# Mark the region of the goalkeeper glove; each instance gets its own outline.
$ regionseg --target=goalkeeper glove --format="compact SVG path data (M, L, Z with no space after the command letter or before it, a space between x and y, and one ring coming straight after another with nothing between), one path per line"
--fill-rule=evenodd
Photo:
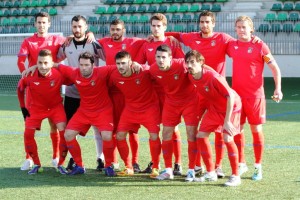
M28 108L22 107L21 110L25 121L26 117L30 117L30 114L28 110L26 109Z

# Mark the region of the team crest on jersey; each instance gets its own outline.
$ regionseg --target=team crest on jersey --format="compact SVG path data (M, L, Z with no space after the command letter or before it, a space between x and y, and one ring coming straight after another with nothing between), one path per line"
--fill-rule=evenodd
M153 48L149 49L147 50L151 52L153 51Z
M141 84L141 83L140 79L136 79L135 81L137 85Z
M77 81L76 79L76 83L79 84L82 82L78 80Z
M95 86L95 81L93 80L91 80L91 86Z
M206 92L209 92L209 88L210 87L206 86L204 88Z
M126 50L126 44L122 44L122 50Z
M216 45L216 41L214 40L211 41L211 46L215 46Z
M249 53L249 54L253 52L253 48L251 47L249 47L247 52Z
M50 86L53 87L54 87L55 83L55 81L53 80L51 81L50 82Z
M179 79L179 75L177 74L175 74L174 77L175 80L178 80Z
M32 82L36 85L39 85L41 83L37 82Z

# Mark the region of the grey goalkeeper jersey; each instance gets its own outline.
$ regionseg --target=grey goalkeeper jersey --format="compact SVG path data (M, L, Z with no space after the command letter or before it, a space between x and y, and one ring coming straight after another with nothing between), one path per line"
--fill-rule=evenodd
M84 52L88 51L94 55L94 59L95 61L94 65L97 66L99 65L99 59L105 60L105 55L102 47L99 43L95 41L91 43L86 43L86 39L82 41L77 41L73 39L69 46L62 45L59 50L57 57L60 59L63 59L67 58L68 64L70 66L75 67L79 67L79 63L78 59L80 54ZM80 98L78 91L75 85L70 85L72 86L66 86L65 96L71 97L74 98Z

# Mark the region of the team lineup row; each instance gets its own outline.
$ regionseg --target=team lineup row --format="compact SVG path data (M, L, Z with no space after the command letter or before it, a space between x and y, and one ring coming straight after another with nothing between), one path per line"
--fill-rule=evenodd
M181 145L179 132L176 128L182 115L185 121L188 143L188 170L185 181L216 181L218 176L223 177L221 164L224 153L223 144L227 147L232 173L225 185L236 186L241 183L240 175L248 170L244 154L245 138L242 130L247 118L251 128L255 160L255 169L252 179L257 180L262 179L262 169L261 164L264 144L262 126L265 121L265 98L263 88L263 70L265 62L271 68L275 80L274 101L282 100L280 71L267 45L253 36L253 23L249 17L241 16L236 20L235 27L238 36L237 40L224 33L213 32L215 17L213 13L205 11L200 14L199 23L201 32L185 33L165 33L167 21L163 14L154 14L150 20L152 40L148 41L136 38L124 38L124 22L115 19L110 25L111 37L99 39L98 42L87 42L85 31L87 27L85 17L75 16L72 20L73 40L67 45L62 44L63 38L47 35L51 20L44 12L36 17L37 34L24 40L18 58L18 65L21 72L25 70L24 61L28 58L30 68L37 64L38 70L33 75L21 79L18 89L20 104L25 120L24 140L27 160L21 168L28 169L32 158L34 166L28 173L33 175L42 169L38 156L34 135L35 129L39 129L42 119L51 118L51 137L55 151L53 158L60 157L56 167L63 174L79 174L85 172L79 145L75 136L79 134L85 135L90 126L94 126L96 145L98 159L105 160L105 173L109 176L116 175L112 164L117 162L115 152L116 146L126 167L118 175L131 175L138 170L138 137L137 132L140 124L145 126L149 132L149 140L152 168L149 176L159 180L172 179L174 174L181 174ZM233 58L232 90L225 81L225 54ZM68 150L76 163L69 173L62 167ZM212 163L212 153L208 139L210 132L215 132L216 163ZM55 98L62 83L67 84L64 106L64 112L60 95ZM206 168L206 173L199 179L195 177L195 171L201 167L201 156ZM73 68L59 65L57 69L52 68L52 57L54 62L58 62L66 58ZM184 55L174 38L193 49ZM159 174L158 168L161 149L166 169ZM133 159L129 158L129 148L125 138L128 132ZM105 67L96 67L99 57L107 62ZM162 142L159 137L160 118L163 125ZM174 152L175 166L172 171L172 156ZM26 107L24 101L25 87L26 91ZM141 73L132 73L133 68ZM200 119L201 123L198 132L197 128ZM58 149L56 141L61 141ZM65 112L68 119L63 118Z

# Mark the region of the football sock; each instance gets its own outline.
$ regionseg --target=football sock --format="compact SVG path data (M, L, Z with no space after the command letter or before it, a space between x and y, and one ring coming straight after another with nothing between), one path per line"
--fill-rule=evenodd
M215 167L221 167L222 165L222 160L224 156L225 150L225 146L222 133L216 132L215 135L215 146L216 162Z
M195 166L201 167L201 154L198 147L197 148L198 150L196 155Z
M103 143L102 138L98 130L97 131L95 127L94 130L94 135L96 150L97 158L102 158L100 159L104 160L103 147Z
M253 137L253 146L255 158L255 163L262 163L262 159L264 148L264 137L263 132L254 132L252 133Z
M172 168L172 162L173 146L173 141L171 140L167 141L162 141L162 151L165 164L165 168Z
M232 175L236 175L237 176L239 175L238 168L238 150L234 141L232 141L224 144L227 146L228 156L230 163L232 171Z
M215 169L212 157L212 151L210 145L209 138L197 138L197 147L199 152L200 150L201 156L206 166L206 168L207 172L211 172L215 170Z
M234 136L234 141L238 149L239 159L239 163L246 163L245 158L244 150L245 148L245 137L244 133L241 133Z
M51 132L50 135L52 142L53 154L52 158L54 159L59 157L59 137L60 137L58 132Z
M118 162L118 152L117 145L116 134L114 134L112 135L113 147L112 162L115 164L119 163ZM104 145L103 147L103 154L104 152ZM104 156L105 160L106 159L105 157L105 153Z
M172 133L173 147L173 151L175 159L175 163L180 164L181 164L181 150L182 146L181 141L181 136L179 130L174 130L173 135Z
M35 135L35 129L31 129L25 128L24 137L25 150L28 155L32 158L34 164L37 165L41 166L40 160L39 159L37 145L34 137Z
M197 143L194 141L188 141L188 151L189 165L189 169L194 169L195 167L195 161L197 153Z
M70 141L66 141L67 147L71 154L77 166L82 167L83 167L83 165L81 153L81 149L78 142L77 141L75 137L74 139Z
M115 142L113 140L107 141L103 140L103 151L105 159L105 167L107 167L111 166L113 161L114 161L113 157L114 153L114 149L116 149Z
M65 138L64 139L64 135L65 131L59 131L59 135L60 137L59 142L60 140L59 145L59 155L60 153L59 159L58 166L63 165L68 152L68 150Z
M131 160L129 154L129 149L126 139L122 140L117 140L117 147L122 160L124 161L125 167L130 168L132 168L132 165Z
M161 151L161 142L159 137L155 140L153 140L149 139L149 144L151 156L153 164L152 168L154 168L158 169L159 167L159 163Z
M130 131L129 134L129 139L130 147L132 155L132 164L138 163L138 157L139 141L139 135L136 133Z

